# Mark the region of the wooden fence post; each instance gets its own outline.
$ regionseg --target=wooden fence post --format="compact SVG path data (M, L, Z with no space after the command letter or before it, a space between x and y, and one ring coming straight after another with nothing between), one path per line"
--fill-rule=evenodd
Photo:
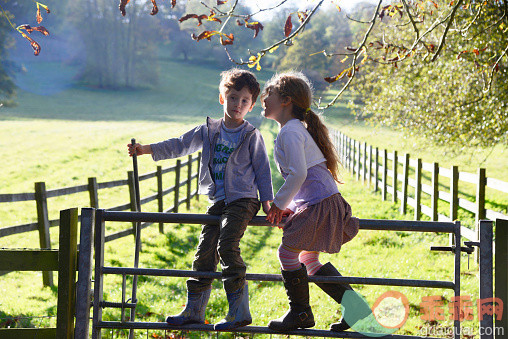
M197 171L196 188L196 200L199 200L199 180L200 174L201 156L201 152L198 152L197 163Z
M367 155L367 145L365 141L363 144L363 156L362 175L363 175L362 179L362 183L365 184L366 180L367 171L366 169L367 165L366 167L367 159L366 161Z
M431 197L432 221L437 221L438 219L438 212L439 190L439 166L437 162L433 162L432 177L432 185L433 189Z
M369 145L368 158L368 166L367 171L368 169L368 176L367 174L368 180L368 186L370 189L372 182L372 145Z
M344 135L344 146L343 144L344 152L344 160L345 168L347 171L348 167L348 142L347 137L348 136Z
M495 253L495 297L500 298L503 302L503 317L499 320L495 319L495 327L504 329L506 331L508 328L508 317L504 315L508 314L508 267L506 264L508 261L508 219L496 219Z
M78 209L76 208L60 211L60 218L59 252L58 261L58 290L57 313L57 334L56 338L61 339L69 339L73 338L74 330L75 296L75 292L77 261L77 239Z
M379 188L378 178L379 176L379 150L377 146L375 149L375 161L374 186L374 191L377 192Z
M382 200L385 201L386 201L387 191L387 164L388 160L387 151L388 150L384 149L383 154L383 164L382 183Z
M352 147L352 139L348 137L348 168L351 173L353 170L354 155L354 151Z
M485 168L478 168L478 178L476 194L476 207L477 207L475 224L479 224L479 220L486 219L485 200L486 173Z
M342 159L342 134L341 132L337 130L336 135L337 133L337 137L336 139L337 143L336 144L337 152L340 160L343 162Z
M458 204L458 189L459 175L458 166L452 166L451 170L450 187L450 199L451 197L450 206L450 217L451 221L453 221L457 219Z
M397 184L398 180L397 175L398 177L398 155L396 150L394 150L393 153L392 170L393 174L392 181L393 193L392 198L392 202L397 202Z
M407 213L407 206L408 190L409 168L409 154L405 153L404 157L403 170L402 192L402 195L400 213L404 215Z
M415 202L414 219L416 220L420 220L421 218L421 204L422 182L422 159L418 157L417 161L417 165L415 169L415 178L416 182L415 187Z
M356 180L358 181L360 180L361 162L361 145L360 141L356 141L355 144L356 144L355 148L355 150L357 145L358 150L357 154L356 165L357 170L356 173Z
M162 170L162 166L157 166L156 172L157 182L157 194L158 208L158 212L164 212L163 201L163 189ZM164 223L160 222L162 223L159 223L159 231L162 235L164 232Z
M88 188L90 200L90 207L95 208L99 208L98 191L98 186L97 179L94 177L90 177L92 178L88 178Z
M345 160L345 149L344 134L341 132L339 132L340 148L340 154L341 160L345 168L346 163Z
M177 159L177 162L175 170L175 187L174 206L173 211L174 213L178 213L179 201L179 195L180 181L181 161L180 159Z
M192 168L192 155L189 155L188 158L187 177L187 193L186 204L187 210L190 210L191 196L191 188Z
M89 338L90 309L91 305L90 300L93 292L91 286L93 262L93 248L94 236L93 232L95 221L95 209L89 208L83 208L81 211L81 217L79 255L78 280L76 286L76 321L74 339Z
M35 185L35 197L37 208L39 239L41 249L51 249L50 234L50 230L47 201L46 187L44 182L36 182ZM43 286L53 286L53 272L49 271L42 271L43 279Z

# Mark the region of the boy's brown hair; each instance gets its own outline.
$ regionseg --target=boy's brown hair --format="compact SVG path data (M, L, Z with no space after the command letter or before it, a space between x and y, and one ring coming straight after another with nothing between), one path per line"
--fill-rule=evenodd
M244 70L237 68L232 68L231 70L224 71L220 74L221 80L219 87L220 93L224 95L232 88L240 92L244 87L247 87L252 96L252 103L255 103L260 92L260 86L254 74L250 71Z

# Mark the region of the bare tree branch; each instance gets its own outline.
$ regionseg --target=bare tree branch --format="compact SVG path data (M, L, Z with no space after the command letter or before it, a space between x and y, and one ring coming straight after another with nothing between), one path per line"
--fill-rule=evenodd
M456 13L460 5L462 4L463 0L459 0L454 6L451 12L450 17L450 18L441 37L441 40L437 50L431 60L433 62L436 60L445 44L446 36L455 16Z
M484 88L483 92L486 93L490 91L496 69L498 67L499 63L502 59L507 53L508 51L508 45L507 45L504 50L496 61L492 67L490 72L488 86L485 88Z
M409 18L415 32L417 40L419 38L419 34L420 34L419 30L417 27L412 15L411 15L408 4L407 4L406 0L402 0L405 10Z
M381 6L382 0L379 0L378 4L370 22L370 25L364 36L362 41L356 50L353 56L353 59L351 63L351 75L348 79L347 83L343 86L334 98L325 106L318 106L318 109L326 109L334 105L338 99L347 88L352 81L356 73L356 62L358 57L362 52L369 36L376 23L376 20L379 15L379 11Z
M288 1L289 0L283 0L277 5L269 8L261 9L260 9L256 12L250 14L247 16L253 16L260 13L265 11L269 11L279 7L283 5L284 3Z
M352 18L347 14L346 13L346 17L350 20L354 22L365 24L369 24L372 22L368 21L363 21Z
M325 0L320 0L318 4L313 8L309 14L298 28L290 35L268 47L260 50L257 54L259 57L258 61L265 56L267 52L285 43L289 42L296 36L301 32L308 23L313 15L322 4ZM228 56L229 60L238 65L252 64L250 61L246 62L241 59L239 62L232 58L226 46L225 49Z

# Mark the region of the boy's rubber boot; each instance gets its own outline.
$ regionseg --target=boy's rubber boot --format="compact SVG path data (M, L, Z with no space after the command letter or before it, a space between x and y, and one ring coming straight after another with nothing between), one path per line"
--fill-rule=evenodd
M351 297L355 300L350 304L354 304L354 309L351 305L344 306L344 313L339 322L331 325L330 330L338 332L347 330L358 321L372 314L372 312L369 306L353 289L348 283L316 283L320 288L339 304L342 304L343 297L346 291L351 291ZM338 270L329 262L328 262L319 269L314 275L317 276L341 276ZM357 319L353 323L349 324L344 318L347 312L347 319Z
M248 325L252 323L252 319L249 308L249 300L248 285L246 280L244 285L245 286L236 291L231 293L226 293L229 305L229 310L227 316L222 320L218 323L214 325L214 331L220 331L231 330L240 327Z
M309 288L307 271L303 263L302 266L299 270L293 271L289 271L281 270L284 284L289 301L290 308L285 315L278 319L269 322L268 327L272 330L280 332L286 332L295 330L299 328L309 328L315 325L313 314L309 302Z
M167 316L166 321L169 325L178 326L186 324L203 324L205 321L205 312L208 301L210 296L211 288L210 289L197 293L193 293L188 291L187 298L187 302L184 310L180 314L173 316Z

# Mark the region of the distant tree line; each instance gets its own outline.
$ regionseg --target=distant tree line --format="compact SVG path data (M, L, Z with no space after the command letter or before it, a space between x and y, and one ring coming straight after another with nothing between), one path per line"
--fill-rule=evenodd
M314 1L306 9L298 8L288 0L275 1L272 7L256 7L255 3L236 0L166 1L155 7L153 0L123 1L125 16L120 13L117 0L58 1L52 15L59 18L51 30L65 35L70 25L81 33L79 37L86 46L85 66L79 80L85 85L103 88L136 88L157 85L160 58L200 63L209 62L224 68L237 64L257 68L265 67L281 71L294 68L305 71L319 89L329 86L337 87L337 96L328 103L318 103L321 108L331 107L347 87L355 96L352 106L358 117L403 130L408 134L418 135L436 143L443 143L460 148L466 146L488 146L499 143L508 144L508 83L507 58L508 6L506 0L395 0L390 2L360 3L350 14L340 10L340 0ZM0 64L0 100L12 98L15 88L11 78L16 66L15 62ZM0 0L0 4L19 21L28 13L33 13L33 0ZM4 61L12 42L8 35L9 26L0 19L0 55Z

